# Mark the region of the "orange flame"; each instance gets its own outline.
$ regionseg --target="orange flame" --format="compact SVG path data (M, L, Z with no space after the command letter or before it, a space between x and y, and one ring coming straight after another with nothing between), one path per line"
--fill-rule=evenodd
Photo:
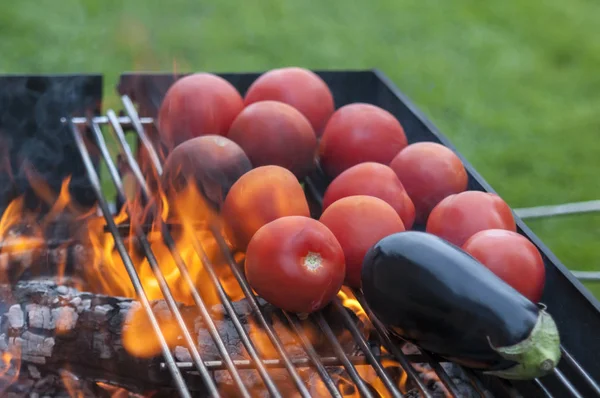
M3 351L0 355L0 394L3 395L7 388L18 379L20 371L20 366L21 358L19 345L11 344L6 351Z
M343 306L353 311L358 318L360 319L362 323L366 325L370 324L369 318L357 299L355 297L350 288L346 286L342 286L342 289L338 292L338 296Z

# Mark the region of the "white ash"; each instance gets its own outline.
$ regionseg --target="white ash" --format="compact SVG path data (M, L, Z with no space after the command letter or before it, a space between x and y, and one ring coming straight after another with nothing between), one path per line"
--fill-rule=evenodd
M8 317L9 327L13 329L21 329L24 325L24 316L23 311L19 304L15 304L10 307L8 313Z
M81 312L87 310L91 308L91 299L84 299L83 301L82 299L81 305L78 305L77 308L78 312Z
M9 346L8 345L7 338L6 334L1 334L0 337L0 351L4 352L8 351ZM0 365L2 362L3 361L0 361Z
M174 354L177 361L182 362L191 362L192 360L191 356L187 348L181 346L177 346L176 348L175 346Z
M50 337L46 337L38 335L29 331L25 331L21 337L15 337L15 345L20 344L23 356L33 356L50 357L52 353L55 342L54 338Z
M54 321L51 316L49 307L43 306L36 304L29 304L25 307L28 314L28 318L29 326L33 328L41 328L51 330L55 327Z
M60 285L62 286L58 286L56 290L58 291L56 292L62 295L67 295L69 292L69 288L66 286Z
M27 368L30 376L34 379L38 379L41 377L41 373L39 371L36 366L32 365L28 365Z
M162 301L156 301L151 303L153 311L158 319L167 319L171 318L171 311L170 311L166 302L161 300Z
M99 314L105 315L112 311L114 308L113 306L106 304L105 305L95 306L93 311Z
M72 307L60 307L58 308L54 308L51 312L52 318L58 331L69 331L75 329L79 315Z
M93 334L93 348L98 351L99 351L101 359L110 359L112 356L112 350L110 346L110 334L103 332L97 332Z
M82 301L83 300L79 297L74 297L69 303L74 306L77 307L79 307L81 305Z

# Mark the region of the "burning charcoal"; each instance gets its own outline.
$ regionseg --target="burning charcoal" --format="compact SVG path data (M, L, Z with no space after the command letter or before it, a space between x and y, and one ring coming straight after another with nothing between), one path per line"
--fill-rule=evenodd
M468 376L460 366L451 362L442 362L441 366L456 386L462 397L479 397L479 394L473 386ZM415 364L414 367L418 371L421 378L431 390L433 397L438 397L442 398L447 396L447 391L434 370L429 364ZM416 345L409 343L404 343L401 350L408 355L413 355L420 354L420 350ZM485 391L483 392L491 397L491 392Z
M172 388L168 371L160 371L162 359L157 352L149 357L135 356L124 348L127 334L132 325L132 314L141 313L139 303L131 299L81 292L74 288L58 285L52 281L34 280L19 282L13 286L0 284L0 351L7 353L19 352L24 367L36 366L29 376L40 383L52 382L52 378L45 378L48 374L54 372L66 363L72 368L75 376L86 382L108 380L133 392L168 391ZM204 361L221 361L221 357L196 308L180 305L182 316L197 342L199 351ZM241 324L266 360L279 357L252 314L252 308L245 299L233 303L234 309L239 316ZM279 310L259 299L265 318L277 332L288 354L293 358L307 357ZM250 359L229 316L223 314L221 305L210 308L217 330L233 359ZM269 369L269 373L283 392L297 391L285 368ZM242 370L241 374L245 384L253 391L264 391L264 385L255 370ZM319 334L315 333L310 338L319 356L332 355L328 342ZM162 326L164 321L173 321L168 309L163 301L152 302L153 310ZM224 390L234 386L227 371L216 371L214 376ZM187 362L191 360L187 349L178 343L173 346L176 360ZM148 325L141 325L141 334L132 336L137 340L145 339L153 335ZM355 343L350 344L340 333L342 345L352 351L356 351ZM315 370L307 368L302 371L306 380L312 380ZM183 341L180 335L168 339L171 343ZM333 331L338 334L343 328L332 323ZM201 383L192 387L202 389Z

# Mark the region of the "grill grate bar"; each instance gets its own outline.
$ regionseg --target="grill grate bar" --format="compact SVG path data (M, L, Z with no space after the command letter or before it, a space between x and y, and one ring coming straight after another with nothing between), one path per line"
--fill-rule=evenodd
M305 358L294 358L290 360L294 367L303 368L314 367L312 360L307 357ZM327 356L329 357L319 357L318 360L325 366L343 366L338 357ZM284 364L282 360L278 359L263 359L262 362L267 368L283 368ZM363 355L351 355L347 357L355 365L366 365L370 364L369 360ZM216 360L214 361L204 361L206 367L210 370L222 370L226 368L222 361ZM238 369L254 369L254 362L251 360L233 360ZM190 362L177 362L177 365L180 369L193 370L194 365ZM414 362L426 362L426 359L420 355L409 355L408 358ZM390 355L382 355L378 359L394 360L394 357ZM167 364L161 363L161 368L165 368Z
M334 299L333 304L342 317L343 320L350 332L369 362L371 364L378 375L382 380L389 392L395 397L402 397L402 394L387 373L380 362L375 356L357 326L353 321L345 308L337 297Z
M583 398L583 397L579 392L566 377L558 368L553 369L553 373L561 382L567 389L572 397L579 398Z
M108 226L115 239L115 245L122 259L127 272L134 288L150 322L158 340L167 366L173 378L175 385L181 396L186 398L191 396L181 373L177 367L174 358L160 329L158 321L153 312L150 304L131 258L130 258L124 243L120 237L115 223L111 216L107 202L104 197L101 190L100 179L91 160L90 155L79 130L73 123L69 122L69 126L80 154L93 189Z
M399 349L397 349L385 333L385 336L388 340L392 354L394 354L409 377L411 377L425 397L428 397L427 389L420 379L416 372ZM308 177L306 180L306 184L313 198L322 206L322 197L312 181ZM352 290L354 295L362 306L363 310L367 311L366 304L361 294L358 294L356 290ZM382 325L375 326L376 322L373 323L380 338L380 341L383 341L384 335L384 329ZM369 309L368 316L372 321L376 319ZM459 395L453 393L456 389L454 386L454 389L450 389L450 392L457 396ZM452 385L453 384L450 379L448 384ZM442 373L446 373L445 372L442 368Z
M426 398L432 398L430 393L412 365L411 365L407 357L391 340L385 328L374 315L366 303L363 297L354 290L353 293L367 314L371 321L380 340L387 350L392 353L409 377L414 381L422 395Z
M192 242L195 250L202 262L211 280L216 287L219 296L227 313L230 317L239 336L243 344L246 349L271 395L276 396L281 396L281 395L267 371L254 345L246 332L233 308L232 303L218 279L211 263L196 236L194 236Z
M287 312L283 312L292 327L298 336L307 354L316 368L326 387L332 396L332 397L341 398L342 396L334 381L327 371L324 365L320 360L313 346L310 342L305 333L300 321L297 316L288 314Z
M462 370L467 376L472 385L475 389L479 396L485 398L486 396L484 391L485 389L480 379L476 376L472 370L467 368L463 368Z
M226 364L233 380L241 392L243 396L250 397L250 394L246 387L229 354L212 318L209 313L208 309L199 294L185 264L166 225L161 221L161 232L163 239L169 250L182 277L190 288L191 295L205 322L209 332L219 352ZM133 156L125 137L124 132L113 111L109 110L107 114L122 149L125 153L128 164L141 187L143 196L147 202L150 198L150 191L144 179L140 168Z
M109 118L106 116L96 116L91 118L85 117L74 117L70 119L73 124L78 125L87 125L91 122L100 125L105 125L109 123ZM133 124L132 119L128 116L118 116L117 119L120 125L127 129ZM155 119L148 117L140 117L139 121L141 125L153 125Z
M270 324L266 320L259 306L255 296L238 266L224 240L218 231L213 229L212 232L222 252L225 256L228 264L233 274L240 286L252 309L253 313L258 320L281 357L286 368L292 377L300 392L308 397L310 394L306 388L295 368L294 364L285 350L281 341ZM305 338L307 345L302 344L305 350L315 365L321 377L329 378L327 371L322 366L320 371L318 357L309 342ZM313 357L308 351L307 346L315 353ZM290 318L285 314L289 322Z
M135 226L135 237L140 243L158 282L166 302L181 328L192 357L192 362L176 362L161 332L154 314L149 314L153 329L157 332L165 360L161 367L169 370L177 388L182 396L191 396L180 371L198 369L211 393L216 396L217 388L208 370L228 370L237 386L245 397L250 395L239 374L238 368L257 370L271 396L281 396L268 372L268 368L285 367L303 397L309 397L310 393L297 372L297 367L315 367L332 396L341 397L339 387L324 366L343 366L361 394L368 397L372 395L372 391L353 365L371 365L385 387L397 398L403 395L381 364L381 358L395 359L418 388L424 397L431 397L431 394L410 362L428 363L452 396L460 395L455 383L434 356L426 352L416 355L406 355L392 340L386 328L374 316L366 304L360 292L352 291L370 319L380 342L392 355L380 357L373 352L361 331L337 297L333 304L364 356L352 356L344 352L333 331L322 313L311 314L310 319L316 323L330 342L337 356L320 358L304 332L302 323L296 315L283 312L288 322L299 338L308 358L290 358L273 327L267 320L241 269L218 231L211 229L256 318L282 359L262 359L252 340L245 330L198 237L194 235L193 246L216 289L225 311L230 317L249 356L250 360L233 360L228 352L216 326L190 275L186 264L176 246L168 225L160 218L162 237L172 256L183 278L191 289L191 295L207 324L208 330L223 360L202 361L191 336L184 323L183 319L150 245L144 226ZM141 187L143 198L147 203L151 198L150 191L140 167L125 137L125 130L134 130L153 164L156 177L162 175L162 163L145 129L150 126L156 129L155 118L139 116L133 103L127 95L121 98L127 116L117 116L114 111L108 110L105 116L71 118L69 124L85 164L86 170L98 198L103 215L107 222L105 230L114 236L116 248L123 259L135 289L147 312L153 312L133 263L125 246L125 239L112 218L106 199L102 194L98 175L91 161L81 130L76 127L86 125L95 134L111 177L117 189L120 200L127 203L120 175L111 159L99 125L111 125L130 170ZM561 346L565 362L577 375L591 390L600 396L600 387L571 355ZM559 369L554 369L554 376L573 397L581 397L580 393L574 385ZM310 179L306 179L307 192L318 202L323 201L320 192ZM482 383L473 372L463 369L478 393L482 396ZM548 396L552 396L542 382L536 379L535 383Z
M535 379L535 381L534 381L537 385L542 391L547 398L553 398L553 396L539 379Z
M132 102L128 96L124 95L121 98L123 104L126 112L128 115L133 125L134 129L142 142L144 147L147 151L158 174L158 175L162 175L163 171L161 162L158 155L153 146L151 141L148 137L143 127L136 109Z
M269 392L274 396L280 396L274 382L268 373L261 360L251 340L246 332L233 308L231 301L225 292L202 246L194 234L193 244L196 252L200 258L214 285L226 311L232 320L243 344L249 354L252 358ZM129 116L133 123L134 128L149 155L158 174L162 175L162 167L158 156L150 140L148 139L138 115L129 97L123 95L122 100ZM311 396L302 381L290 361L289 371L302 396L306 397ZM163 223L164 235L166 232L171 240L167 226ZM229 249L224 250L221 247L222 251L229 254ZM189 277L191 285L193 287L193 282ZM282 350L286 358L288 355Z
M360 393L362 397L372 398L372 394L359 374L354 366L351 362L341 346L331 328L324 317L322 313L314 313L310 315L316 322L327 338L332 345L334 350L342 363L347 372L352 379Z
M154 274L159 284L160 289L164 297L169 309L175 318L186 342L186 345L190 352L195 366L201 373L204 379L212 380L203 362L192 337L186 326L184 321L166 281L161 271L156 258L154 254L143 230L139 225L134 225L135 233ZM92 122L90 126L102 155L103 159L107 165L110 176L122 201L128 203L124 191L122 179L119 175L115 164L111 161L110 154L103 136L98 124ZM211 393L216 396L218 392L216 387L213 382L209 388ZM127 207L127 214L131 218L130 210Z
M426 357L429 364L438 376L443 384L452 395L456 397L460 397L460 393L456 386L447 373L443 368L439 362L432 358L432 357L427 351L422 351L422 355Z
M600 387L595 381L581 366L571 355L563 346L561 346L562 358L577 371L592 390L600 397Z

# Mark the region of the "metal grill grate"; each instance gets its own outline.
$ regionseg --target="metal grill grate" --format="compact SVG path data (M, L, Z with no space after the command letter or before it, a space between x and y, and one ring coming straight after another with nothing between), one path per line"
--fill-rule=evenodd
M221 361L204 361L194 342L162 273L142 227L136 228L135 235L153 271L169 309L182 330L185 344L191 355L191 362L177 362L168 347L124 242L110 211L108 201L102 192L99 175L93 164L83 136L90 134L100 151L120 200L127 202L122 179L103 136L101 126L108 126L117 139L120 154L124 157L138 184L145 199L149 198L150 192L145 179L125 136L125 131L133 131L145 148L158 175L162 174L162 163L145 129L156 129L153 118L140 118L130 98L123 95L122 100L126 116L119 116L111 109L105 115L89 118L78 117L63 121L69 125L106 221L106 229L113 235L116 248L121 257L141 303L159 340L164 358L163 368L170 372L176 389L183 398L192 396L184 377L184 372L197 371L211 396L219 396L219 391L211 372L215 370L228 370L241 395L249 398L250 394L238 370L251 368L257 370L271 396L278 397L282 396L267 368L285 368L301 396L309 398L310 394L296 367L314 367L332 397L342 397L341 392L326 367L343 366L362 397L373 397L373 392L357 372L355 365L369 363L391 396L398 397L404 396L381 363L384 357L379 354L382 346L396 360L423 397L432 397L431 393L413 365L417 363L428 363L452 396L461 396L457 387L441 365L433 356L425 352L418 355L406 355L392 341L385 328L375 319L358 291L352 292L367 314L378 339L378 349L373 349L373 341L367 341L338 298L334 299L333 306L360 349L363 355L350 355L344 352L330 325L322 313L311 314L309 320L318 326L333 348L336 356L320 357L306 335L301 321L295 314L283 313L302 345L307 357L300 359L290 357L273 327L267 320L239 265L218 232L212 231L260 326L277 351L279 358L261 358L252 339L245 330L199 240L195 238L193 245L208 274L211 283L215 286L224 310L231 319L243 345L250 356L250 360L233 360L190 276L187 267L165 223L162 223L162 236L184 280L189 286L196 306L205 320L208 330L221 357ZM552 376L532 382L540 396L552 396L556 382L572 397L582 396L569 379L557 368ZM578 364L573 357L563 350L563 359L581 383L600 396L600 387ZM483 397L483 384L479 377L469 370L465 370L474 388ZM497 380L503 395L515 396L516 390L509 382ZM305 184L315 200L320 201L322 196L308 179Z

